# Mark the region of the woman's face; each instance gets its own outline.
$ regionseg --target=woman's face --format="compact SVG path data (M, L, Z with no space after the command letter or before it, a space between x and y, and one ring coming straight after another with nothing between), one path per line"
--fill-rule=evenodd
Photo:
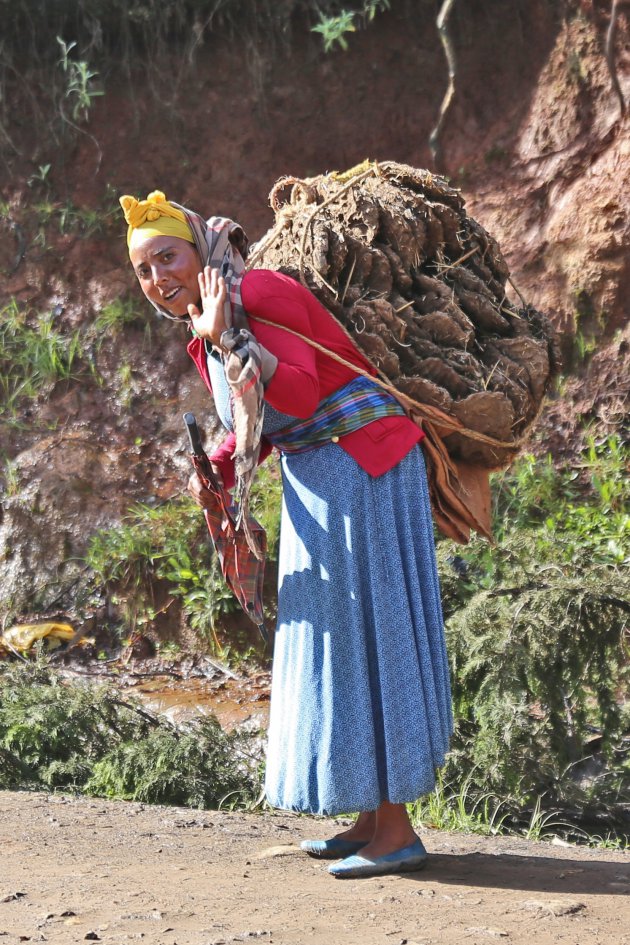
M180 238L160 235L148 238L134 245L133 236L130 251L130 258L143 292L149 301L160 306L176 317L187 316L189 304L198 305L200 298L198 275L202 270L200 259L194 244Z

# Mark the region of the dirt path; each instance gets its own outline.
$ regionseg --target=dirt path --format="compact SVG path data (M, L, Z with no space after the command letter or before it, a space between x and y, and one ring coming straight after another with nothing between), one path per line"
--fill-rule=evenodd
M296 843L305 836L327 836L331 824L316 819L281 813L254 815L195 811L38 794L4 792L0 794L0 945L31 941L67 945L87 941L117 944L141 940L152 945L218 945L254 941L279 945L449 945L460 942L483 945L498 938L514 945L619 945L630 942L630 858L620 853L567 848L504 838L490 839L428 831L424 838L432 858L425 872L377 879L339 881L327 876L326 865L300 854Z

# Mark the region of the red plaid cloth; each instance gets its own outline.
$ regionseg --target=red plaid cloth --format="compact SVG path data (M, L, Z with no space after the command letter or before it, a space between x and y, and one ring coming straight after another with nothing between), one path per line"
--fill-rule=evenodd
M192 461L196 471L216 500L216 505L204 511L207 524L220 564L221 570L226 582L235 595L245 612L259 628L264 638L268 639L264 625L263 601L262 596L266 547L266 534L263 528L252 516L248 516L249 531L257 546L259 557L250 549L245 531L242 527L236 528L238 508L230 502L230 498L217 479L206 456L198 457L192 454Z

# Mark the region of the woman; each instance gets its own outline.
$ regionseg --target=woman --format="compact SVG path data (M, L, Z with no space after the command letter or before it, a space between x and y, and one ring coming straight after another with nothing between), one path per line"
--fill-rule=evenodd
M245 502L253 469L276 445L282 454L283 500L280 548L279 609L275 639L266 778L267 800L279 808L331 814L359 811L353 827L325 841L303 841L302 848L312 856L339 859L329 870L337 878L377 875L423 868L427 853L412 828L404 805L434 788L436 768L443 762L452 728L448 674L426 477L420 443L423 434L392 397L352 370L352 366L376 374L337 322L302 285L277 272L244 269L248 240L236 223L222 218L204 219L155 192L144 201L123 197L130 258L144 294L166 317L188 321L194 335L187 348L214 399L217 412L230 433L210 459L229 487ZM193 475L189 489L202 508L213 501L202 481Z

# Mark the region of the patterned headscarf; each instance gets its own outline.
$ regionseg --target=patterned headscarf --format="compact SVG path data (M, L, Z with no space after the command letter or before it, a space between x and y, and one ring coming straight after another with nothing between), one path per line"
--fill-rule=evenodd
M271 378L277 366L277 358L259 344L250 330L241 295L241 284L245 269L248 241L243 229L229 218L211 217L206 221L197 213L166 199L161 192L156 192L164 199L152 203L150 194L146 201L136 202L130 208L129 218L124 202L135 198L120 198L131 231L135 218L141 227L146 221L138 210L144 204L149 212L156 210L166 210L169 218L181 215L189 228L203 267L208 266L218 270L225 280L227 292L224 314L226 327L239 330L239 355L232 350L224 354L224 370L232 393L234 430L236 439L234 455L236 487L235 497L240 506L237 526L243 525L250 548L259 556L258 545L247 524L250 491L257 466L264 413L264 386ZM159 304L152 303L161 314L173 320L178 320ZM159 225L161 221L153 216L154 224Z

